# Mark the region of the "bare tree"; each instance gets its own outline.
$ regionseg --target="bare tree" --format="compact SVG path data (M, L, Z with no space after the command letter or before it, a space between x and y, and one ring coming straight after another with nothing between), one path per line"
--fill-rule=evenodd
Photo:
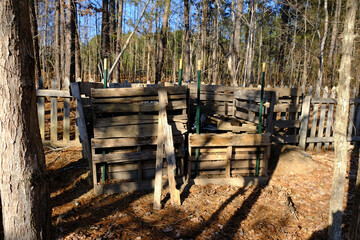
M190 24L189 15L190 9L189 0L184 0L184 20L185 24L184 31L184 45L183 49L184 53L184 80L187 81L191 78L191 74L190 51Z
M0 102L2 109L0 116L0 129L1 133L0 144L0 177L0 186L4 235L4 239L51 239L51 216L50 211L48 181L36 110L36 101L34 75L35 62L32 55L33 47L29 6L34 1L24 0L2 0L0 4L0 31L2 35L0 43Z
M358 0L348 0L346 3L346 15L344 21L344 29L342 35L342 53L339 71L339 82L337 88L338 101L335 116L334 139L335 153L334 170L331 195L329 217L329 230L328 235L329 239L337 240L341 238L341 231L343 208L343 203L346 180L346 175L348 156L348 149L349 145L347 141L346 133L347 133L349 107L351 74L352 57L354 46L355 32L354 34L356 16L358 5Z

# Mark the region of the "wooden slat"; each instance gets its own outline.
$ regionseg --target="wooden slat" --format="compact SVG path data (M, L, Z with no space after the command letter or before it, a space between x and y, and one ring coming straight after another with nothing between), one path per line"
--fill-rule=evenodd
M158 95L159 99L159 104L160 108L159 110L158 133L157 149L156 156L156 171L155 176L154 197L153 208L158 210L161 209L161 194L162 172L164 153L164 126L166 123L166 117L167 119L166 111L166 107L168 103L167 94L165 91L159 91Z
M96 104L101 103L129 103L147 101L157 101L159 100L158 96L138 96L134 97L127 97L107 98L93 98L92 103ZM169 99L172 100L186 99L186 94L180 94L176 95L169 95Z
M154 136L150 138L138 138L134 137L122 138L118 138L98 139L91 139L92 147L95 148L102 148L123 147L141 146L148 145L156 145L157 143L157 138L158 137ZM177 143L181 143L184 141L184 137L181 135L176 135L178 136L174 136L174 142Z
M116 97L149 96L154 95L152 96L157 96L159 90L165 89L165 91L169 94L184 94L187 92L187 88L183 86L165 87L153 86L155 87L150 87L128 88L119 88L97 89L92 89L91 92L91 96L94 98Z
M329 106L327 116L326 128L325 133L325 137L327 138L331 136L333 124L334 109L334 105L336 104L330 103ZM330 98L335 98L335 92L334 89L331 93ZM325 150L328 150L329 148L329 142L326 142L325 145Z
M274 125L279 128L299 128L300 124L300 120L276 120L278 121L274 121Z
M143 150L139 152L134 152L118 153L120 152L115 153L101 154L95 154L93 157L93 162L98 163L105 163L103 162L111 163L115 163L132 162L137 161L154 160L155 162L156 156L156 151L148 150ZM184 150L179 149L177 150L176 151L176 157L184 157Z
M53 141L57 141L58 126L57 112L58 114L57 101L57 97L53 97L55 96L51 97L51 120L50 125L51 123L50 130L50 139ZM55 78L52 78L51 85L52 89L56 89L57 85L57 82Z
M298 143L299 141L299 136L297 135L275 135L277 136L272 136L272 142L276 143L280 143L285 144L285 143L289 144Z
M280 103L274 106L274 112L300 112L302 107L303 106L299 104L293 105L295 104L282 104Z
M261 93L260 89L243 89L245 90L240 90L234 93L234 98L237 99L245 100L249 101L260 102ZM266 101L270 101L273 93L272 91L264 91L264 94L263 99Z
M57 90L55 85L55 89L37 89L36 92L36 96L41 97L59 97L68 98L72 98L69 91L63 90ZM56 78L55 81L56 83Z
M175 153L173 140L172 135L173 137L171 125L168 125L165 121L165 125L166 131L164 128L165 137L166 135L165 142L165 152L167 163L168 176L169 184L169 188L172 206L176 207L181 205L180 196L179 190L176 189L176 183L174 173L176 166Z
M80 94L84 94L89 97L91 96L91 89L94 88L103 88L103 83L93 82L79 82L79 88Z
M201 91L214 92L225 92L229 93L237 91L240 88L238 87L229 86L211 85L203 85L203 83L200 87ZM185 84L190 90L190 92L195 91L196 93L197 89L197 84Z
M315 137L316 135L317 126L318 114L319 104L314 104L313 107L313 117L311 127L310 133L310 137ZM320 97L320 87L318 86L316 90L316 94L315 97ZM315 144L311 143L309 145L309 149L311 152L314 148L314 145Z
M82 144L83 148L83 152L84 156L82 156L90 161L91 161L92 157L91 156L91 151L90 142L88 136L85 120L82 103L81 96L79 89L79 86L77 82L73 82L70 86L71 87L71 91L73 95L76 99L76 106L77 112L79 117L76 120L80 135L80 140ZM91 163L91 166L93 166Z
M266 145L270 144L269 135L263 134L239 134L241 135L231 134L189 134L189 146L193 147L228 146L257 146Z
M41 136L42 140L45 140L45 97L37 97L37 99L38 105L37 105L39 125L40 131ZM39 89L42 89L44 86L44 80L41 76L39 79Z
M232 151L233 151L232 146L228 146L227 148L226 157L226 177L229 178L231 177L231 167Z
M200 100L203 101L217 101L232 102L234 99L234 95L232 94L213 93L209 92L202 92L204 93L200 93ZM197 99L197 95L196 92L192 92L194 93L190 93L189 97L192 99Z
M347 138L350 140L353 134L354 123L355 111L355 104L350 104L349 119L347 134ZM352 94L352 98L355 99L357 91L356 88L354 88Z
M94 128L103 127L115 126L128 125L146 124L151 123L158 123L158 115L141 115L135 114L137 115L132 115L118 116L112 117L96 118L94 121ZM169 122L176 122L187 123L187 115L169 115L168 118Z
M119 113L140 112L148 112L159 111L159 105L158 101L153 103L135 103L127 104L123 103L119 104L94 104L94 111L97 113ZM187 107L186 100L176 100L178 101L173 101L169 102L167 109L168 110L186 109Z
M216 170L218 169L225 170L225 174L227 178L228 177L230 173L227 172L231 170L228 167L229 162L227 160L223 161L199 161L199 170ZM256 158L255 160L249 161L231 161L231 169L242 168L255 168L256 166ZM260 162L260 167L263 168L264 166L264 162L262 158ZM195 162L193 161L191 162L192 166L192 169L195 169Z
M319 121L318 133L317 136L319 137L323 137L324 131L325 120L326 108L326 104L322 104L321 107L321 109ZM316 147L317 151L320 151L322 146L322 143L317 143ZM324 91L323 96L325 98L329 97L328 96L327 91Z
M226 151L225 153L211 154L205 154L207 155L202 154L200 155L198 160L201 161L208 161L223 160L227 160L227 158ZM257 158L257 154L255 153L233 153L231 157L231 159L236 160L256 160ZM193 155L190 159L194 162L195 158ZM261 150L264 151L264 149Z
M300 122L299 139L299 147L304 150L305 150L306 146L306 141L308 128L310 113L310 108L311 96L306 96L303 102L302 111L300 118L301 124Z
M64 105L63 120L63 140L66 141L70 141L70 98L66 98L62 101L64 101ZM64 80L63 87L64 85L64 90L70 92L70 83L69 78L65 78Z
M158 124L144 124L140 125L117 126L116 126L96 128L94 130L94 137L97 138L113 138L120 137L118 138L131 137L148 137L157 136L158 132ZM176 122L171 124L172 127L174 132L173 134L175 135L179 135L183 134L187 131L185 128L183 123L178 123Z

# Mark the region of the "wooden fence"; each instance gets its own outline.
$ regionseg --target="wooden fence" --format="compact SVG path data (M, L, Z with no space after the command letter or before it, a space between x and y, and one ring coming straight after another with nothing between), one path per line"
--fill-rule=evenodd
M44 89L44 81L41 77L39 80L39 86L36 92L38 109L38 113L40 133L44 144L56 147L73 146L81 146L79 139L79 130L76 123L76 119L79 118L79 114L78 110L79 100L74 97L70 90L70 83L67 77L64 79L63 90L58 90L57 85L57 81L54 77L51 81L51 89ZM85 112L85 119L87 119L86 123L89 129L92 128L91 123L91 118L89 121L89 113L91 117L90 100L90 89L95 88L102 87L102 83L78 82L79 89L79 93L82 97L80 98L83 103L82 105Z
M306 95L299 88L265 88L265 92L271 92L275 94L267 96L263 110L265 117L264 122L266 131L272 133L271 142L288 144L298 144L301 148L311 150L315 149L319 150L323 147L328 150L334 141L333 132L335 120L336 99L335 91L324 88L322 95L319 88L313 93L311 87ZM57 146L80 145L78 138L78 130L75 124L75 119L78 115L76 108L76 99L70 94L68 81L64 82L64 90L57 90L55 78L51 84L53 89L44 89L44 82L40 80L37 92L39 123L41 135L44 142ZM229 117L238 117L258 123L259 99L244 99L244 91L256 91L260 93L259 88L248 88L208 85L201 85L200 98L202 112L209 115L217 114ZM349 141L353 142L360 141L360 100L357 94L357 90L353 89L351 96L349 113L343 113L349 115L349 122L347 136ZM90 89L102 87L102 83L80 83L79 87L86 121L87 130L91 133L92 129L91 120L92 112L90 100ZM194 121L196 105L196 87L193 83L188 85L190 91L189 120ZM268 115L271 108L272 116Z

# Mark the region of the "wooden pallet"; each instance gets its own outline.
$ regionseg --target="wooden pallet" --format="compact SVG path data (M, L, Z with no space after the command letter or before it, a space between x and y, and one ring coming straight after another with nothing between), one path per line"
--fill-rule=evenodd
M271 144L268 134L237 134L227 133L225 134L189 134L189 154L188 175L192 178L196 173L200 176L205 175L209 178L214 178L219 176L228 178L242 176L255 176L255 168L258 155L260 158L260 167L259 176L266 176L268 167L268 161L270 154L270 148ZM196 162L196 148L199 152L199 156Z
M100 179L103 173L103 166L106 165L105 170L107 181L119 181L136 182L140 185L145 182L151 181L155 175L155 166L157 143L159 112L159 105L158 90L165 90L168 95L168 105L167 107L168 121L172 129L175 148L176 163L178 175L182 175L184 162L185 150L185 135L187 132L187 117L188 95L186 87L138 87L140 88L102 89L93 89L91 93L93 110L94 126L94 136L92 140L92 159L94 171L93 178L93 182L95 187L101 183ZM167 174L165 160L164 165L164 175Z

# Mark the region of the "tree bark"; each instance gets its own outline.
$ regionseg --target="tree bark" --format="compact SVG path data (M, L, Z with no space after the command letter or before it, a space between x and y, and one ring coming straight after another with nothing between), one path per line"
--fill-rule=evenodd
M337 89L338 101L336 108L334 135L335 156L334 169L332 188L330 203L329 220L329 230L328 235L329 239L335 239L333 240L341 239L343 204L346 180L346 175L348 156L348 149L349 145L347 141L347 132L349 107L350 91L352 57L354 46L355 33L354 33L356 16L358 5L358 0L348 0L346 3L346 16L344 22L344 29L342 35L342 53L339 71L339 81Z
M168 28L168 21L170 13L170 8L171 0L165 0L164 14L163 14L161 30L160 31L160 36L159 47L158 56L156 60L156 75L155 84L161 83L161 77L163 69L164 61L164 57L166 48Z
M73 9L74 23L71 24L74 26L72 34L74 35L75 47L75 80L78 81L78 79L81 79L82 68L81 59L81 50L80 41L79 24L77 10L77 3L75 0L73 3Z
M101 48L100 55L101 59L107 58L109 57L110 47L109 28L109 15L108 6L109 0L102 0L102 16L101 35Z
M184 31L184 81L188 81L191 77L190 54L190 24L189 15L190 9L189 0L184 0L184 20L185 24Z
M37 16L36 9L38 2L37 0L31 0L30 3L30 11L31 25L32 35L34 36L33 39L35 67L35 83L41 76L41 66L40 61L39 46L38 27L37 20Z
M55 76L57 80L58 84L58 89L60 89L61 85L60 83L62 78L61 65L61 52L60 54L61 49L60 30L61 32L60 11L60 0L55 0L55 10L54 29L55 27L54 34L54 58L55 64L54 68L55 72Z
M204 71L207 67L207 35L208 15L208 9L209 1L207 0L203 0L201 26L201 72L205 72ZM205 78L201 78L204 80L206 79L206 76L203 77Z
M1 0L0 5L0 30L1 34L0 49L0 66L7 66L0 68L0 104L2 108L0 115L0 129L1 133L0 144L0 187L3 219L4 239L51 239L51 216L50 211L48 181L36 110L36 101L34 75L34 69L33 46L29 8L30 0Z
M66 42L67 48L66 46L65 67L65 77L69 77L71 83L75 81L75 37L74 33L75 31L74 10L74 0L67 0L67 9L66 14L67 18L66 25Z
M117 22L116 47L116 56L120 54L121 50L121 46L122 30L123 11L123 4L124 0L119 0L118 5L119 6L117 14ZM120 70L121 65L120 64L116 67L115 71L114 82L118 83L121 82L120 75Z

